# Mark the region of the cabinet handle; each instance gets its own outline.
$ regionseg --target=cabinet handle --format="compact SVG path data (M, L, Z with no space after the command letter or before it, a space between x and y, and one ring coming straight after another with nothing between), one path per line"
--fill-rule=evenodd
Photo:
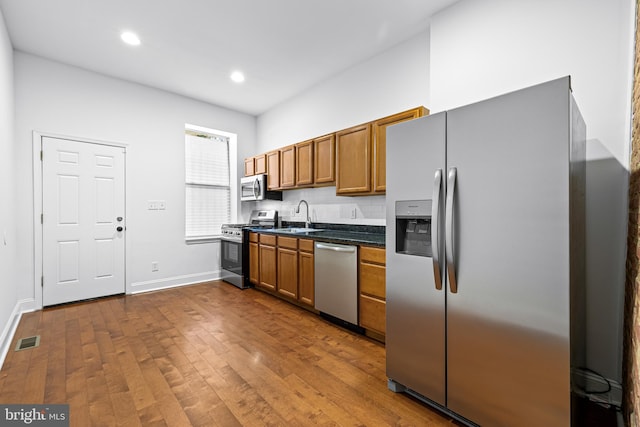
M350 253L355 252L356 248L355 246L337 246L324 244L320 243L316 243L316 248L318 249L322 249L329 250L337 252L346 252Z

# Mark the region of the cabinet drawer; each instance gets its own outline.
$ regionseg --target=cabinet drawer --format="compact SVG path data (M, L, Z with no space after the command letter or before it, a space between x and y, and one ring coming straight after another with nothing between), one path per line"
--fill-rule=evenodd
M284 248L290 249L297 250L297 238L290 237L286 237L278 236L277 238L278 246Z
M360 295L360 326L385 334L386 330L386 303L383 301L363 295Z
M385 265L386 254L385 249L381 248L377 248L364 246L360 246L360 262L368 262Z
M314 245L313 240L305 239L299 239L298 241L299 249L300 251L313 253L314 249Z
M383 299L386 297L386 288L385 283L386 267L372 264L360 263L360 293L371 295Z
M250 234L249 232L249 241L252 242L257 243L259 241L259 237L257 233L255 233L251 232Z
M259 234L259 240L261 244L276 246L276 236L272 235L263 234Z

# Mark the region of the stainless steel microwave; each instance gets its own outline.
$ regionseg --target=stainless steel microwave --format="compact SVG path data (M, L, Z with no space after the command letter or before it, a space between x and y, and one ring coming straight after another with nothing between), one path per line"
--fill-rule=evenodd
M282 191L267 191L267 174L260 174L258 175L250 176L241 178L240 185L241 201L278 200L282 200Z

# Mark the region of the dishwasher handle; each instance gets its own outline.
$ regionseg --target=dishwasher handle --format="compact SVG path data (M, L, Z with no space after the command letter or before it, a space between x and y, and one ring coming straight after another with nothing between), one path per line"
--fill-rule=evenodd
M318 249L322 249L329 250L337 252L343 252L352 253L356 251L356 246L350 246L334 245L323 243L316 243L316 248Z

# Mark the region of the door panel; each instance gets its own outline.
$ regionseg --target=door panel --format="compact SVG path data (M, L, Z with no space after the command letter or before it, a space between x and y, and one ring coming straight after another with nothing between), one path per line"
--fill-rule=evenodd
M118 221L118 217L124 218L125 199L124 166L125 155L123 148L47 137L43 137L42 145L43 155L43 302L45 306L125 292L125 248L124 229L118 233L117 227L125 227L124 220Z
M435 171L445 167L445 143L446 117L443 113L430 116L391 126L387 130L387 164L386 194L387 201L386 250L386 338L387 376L392 380L417 392L440 405L446 404L445 366L445 291L436 289L433 271L433 258L396 253L395 203L400 200L432 200Z
M569 181L569 132L568 115L569 89L566 80L532 88L447 112L447 168L456 167L458 172L454 202L454 246L458 291L447 295L448 408L481 425L512 426L528 425L553 426L570 424L569 339Z

